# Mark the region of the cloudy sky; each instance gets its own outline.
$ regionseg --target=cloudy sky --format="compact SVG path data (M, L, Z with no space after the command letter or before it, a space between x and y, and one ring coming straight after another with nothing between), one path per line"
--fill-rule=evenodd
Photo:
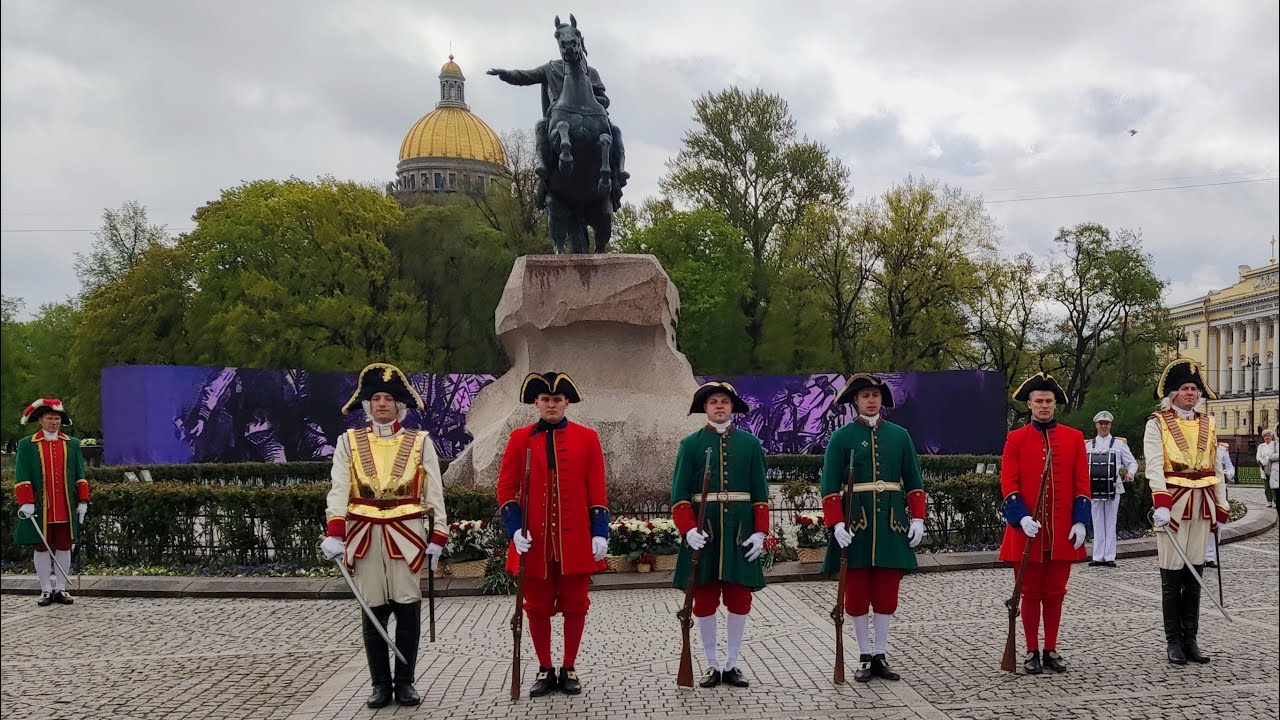
M575 12L627 140L631 201L655 193L667 159L678 151L695 96L732 85L764 88L787 98L803 132L824 143L851 168L856 198L872 197L911 172L981 193L1004 230L1004 251L1045 253L1058 227L1094 220L1112 227L1140 228L1176 302L1235 282L1237 265L1266 263L1280 212L1276 178L1280 171L1280 3L1253 0L1113 2L934 1L795 3L786 12L778 2L647 2L576 7L535 2L194 2L6 0L0 11L0 67L3 294L25 298L28 309L75 294L74 252L87 250L103 209L136 199L172 231L190 229L192 210L243 180L323 175L379 183L393 178L401 137L438 99L437 71L452 47L467 77L470 107L498 131L532 126L540 106L535 89L510 87L482 74L487 67L531 68L553 57L552 17Z

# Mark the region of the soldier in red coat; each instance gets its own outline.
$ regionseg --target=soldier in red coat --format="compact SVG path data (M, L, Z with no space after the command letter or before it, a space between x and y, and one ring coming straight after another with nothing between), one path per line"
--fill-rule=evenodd
M496 496L506 531L511 540L505 566L510 573L519 572L520 556L525 555L524 606L531 637L540 666L529 696L538 697L558 689L570 695L582 691L574 666L589 607L588 588L590 575L605 568L610 515L607 509L604 456L596 431L569 421L565 416L568 405L581 399L570 377L562 372L527 375L521 389L521 401L537 406L539 422L512 431L501 462ZM558 679L550 654L551 617L558 613L564 616L564 656ZM525 512L522 518L519 493L524 479L526 451L530 451L529 492Z
M1055 422L1056 405L1067 403L1066 395L1054 378L1042 371L1025 381L1014 394L1014 399L1029 404L1031 423L1008 433L1002 461L1001 482L1004 499L1002 512L1007 524L998 559L1013 564L1016 574L1027 543L1032 543L1022 586L1021 609L1027 652L1023 667L1028 674L1040 674L1044 668L1063 673L1068 665L1057 651L1057 636L1071 564L1087 557L1083 548L1087 526L1091 523L1090 484L1083 433ZM1046 460L1046 450L1050 455L1048 480L1043 507L1037 507ZM1041 654L1038 632L1042 612L1044 624L1044 646Z

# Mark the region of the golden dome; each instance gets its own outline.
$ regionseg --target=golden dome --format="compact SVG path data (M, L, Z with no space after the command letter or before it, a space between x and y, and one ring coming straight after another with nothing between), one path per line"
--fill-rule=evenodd
M448 73L461 75L462 73L460 66L453 61L453 57L451 54L448 61L441 67L440 73L444 74Z
M505 167L507 163L504 147L495 132L481 119L469 111L460 107L439 107L417 121L406 135L402 143L399 156L401 161L417 158L455 158L482 161Z

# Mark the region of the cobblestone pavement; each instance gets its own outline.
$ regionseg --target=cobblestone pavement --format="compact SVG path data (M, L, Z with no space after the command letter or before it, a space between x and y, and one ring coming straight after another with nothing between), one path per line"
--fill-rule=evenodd
M753 681L749 689L678 690L674 684L680 643L675 613L682 596L675 590L596 592L578 665L585 687L582 695L508 700L511 598L451 598L438 603L438 643L424 642L418 669L424 704L418 708L364 709L368 680L352 601L308 601L81 598L74 607L38 608L30 596L0 595L0 713L6 718L289 718L295 720L378 717L471 719L476 718L654 717L659 718L1118 718L1276 718L1279 701L1280 534L1274 531L1224 548L1226 599L1236 623L1227 624L1206 599L1202 611L1201 644L1214 658L1211 665L1172 667L1164 659L1155 558L1123 559L1117 569L1073 567L1059 647L1072 666L1065 675L1010 676L997 669L1007 621L1002 601L1011 588L1011 572L994 570L923 574L906 577L889 651L903 681L831 685L833 583L774 584L757 594L744 649L744 670ZM537 663L527 637L523 649L526 692ZM694 629L695 672L701 672L700 642ZM855 649L851 624L846 624L846 644ZM1216 591L1217 575L1210 569L1206 579ZM554 655L561 647L557 619Z

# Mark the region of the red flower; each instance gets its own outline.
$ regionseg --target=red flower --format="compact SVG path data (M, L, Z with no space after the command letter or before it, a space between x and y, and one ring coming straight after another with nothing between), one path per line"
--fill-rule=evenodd
M647 521L646 525L648 529L652 530L656 527L655 526L652 521Z
M624 524L620 525L619 525L617 529L619 534L626 534L628 531L627 526Z
M811 526L813 523L813 519L806 516L797 516L797 519L800 524L806 526Z

